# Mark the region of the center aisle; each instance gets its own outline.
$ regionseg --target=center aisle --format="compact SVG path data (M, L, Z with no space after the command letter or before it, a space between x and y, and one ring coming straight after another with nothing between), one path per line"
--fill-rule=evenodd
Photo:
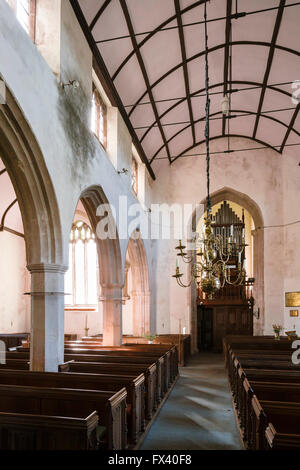
M219 354L201 353L190 358L187 366L180 369L180 376L175 386L151 428L140 449L145 450L238 450L242 449L236 424L227 379L223 356Z

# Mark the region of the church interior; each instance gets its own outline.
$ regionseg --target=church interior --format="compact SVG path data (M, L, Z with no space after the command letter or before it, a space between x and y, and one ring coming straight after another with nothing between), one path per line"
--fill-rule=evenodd
M300 373L297 349L300 344L300 231L300 111L300 2L283 0L0 0L0 450L136 451L143 450L295 450L300 448Z

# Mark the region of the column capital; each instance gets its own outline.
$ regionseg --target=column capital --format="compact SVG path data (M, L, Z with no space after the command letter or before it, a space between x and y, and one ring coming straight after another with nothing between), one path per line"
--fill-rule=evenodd
M258 228L253 228L255 229L251 230L251 234L254 236L258 234L259 233L260 233L265 229L262 227L256 227Z
M150 296L151 294L150 290L132 290L131 293L132 295L137 296Z
M30 273L58 273L63 274L68 270L68 266L64 265L55 264L43 263L39 263L37 264L31 264L27 265L27 269L28 269Z

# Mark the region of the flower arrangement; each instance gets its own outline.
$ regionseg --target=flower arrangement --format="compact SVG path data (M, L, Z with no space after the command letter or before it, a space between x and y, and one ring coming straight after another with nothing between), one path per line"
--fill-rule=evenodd
M279 340L280 338L280 333L283 329L284 328L280 325L273 324L272 326L274 331L275 337L275 339Z
M141 336L145 337L144 338L148 340L148 342L151 342L152 344L152 342L157 336L157 334L152 334L154 335L149 334L145 334Z

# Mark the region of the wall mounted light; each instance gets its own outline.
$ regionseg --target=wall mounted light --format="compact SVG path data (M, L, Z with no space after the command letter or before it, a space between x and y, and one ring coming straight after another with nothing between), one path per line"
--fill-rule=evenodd
M260 310L259 306L255 311L254 308L255 301L252 295L251 296L248 300L248 304L249 308L250 311L257 320L259 320L260 316Z
M62 82L60 83L63 89L64 89L69 86L73 88L74 90L79 88L80 86L80 82L79 84L78 80L71 80L67 83L62 83Z
M128 173L128 169L124 168L120 171L117 171L118 174L127 174Z
M229 115L230 107L230 101L228 96L226 95L222 98L221 103L221 107L223 115L227 116Z

